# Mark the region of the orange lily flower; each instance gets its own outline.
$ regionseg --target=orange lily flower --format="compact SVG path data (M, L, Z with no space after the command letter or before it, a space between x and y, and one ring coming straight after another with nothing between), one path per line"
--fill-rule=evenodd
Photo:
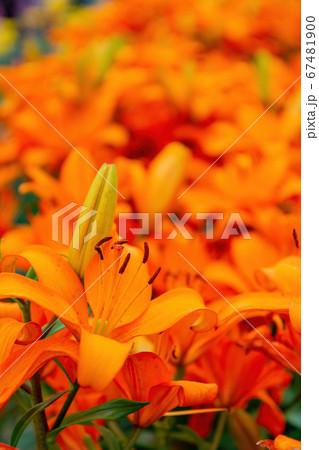
M186 378L194 379L201 382L216 383L220 389L214 404L218 407L226 407L231 411L235 409L244 409L248 401L253 398L257 398L263 401L257 421L268 429L275 435L283 431L285 424L285 418L278 406L282 391L289 385L292 376L283 369L281 365L276 362L268 360L266 356L259 352L251 351L247 354L245 349L229 337L224 336L202 357L195 363L187 367ZM202 424L192 417L191 424L200 432ZM206 419L212 421L212 417Z
M129 416L130 421L135 425L143 428L147 427L161 418L166 412L179 406L196 406L206 404L211 404L215 399L217 394L218 388L216 384L207 384L189 381L172 381L171 376L166 366L158 356L150 352L142 352L128 357L122 369L115 379L113 383L106 392L110 398L124 397L132 400L150 402L150 404Z
M140 250L129 246L114 243L110 240L101 245L100 252L93 257L87 268L84 280L86 286L91 286L93 281L99 278L99 282L87 290L88 301L92 308L94 316L91 332L85 332L81 338L81 350L83 354L79 368L79 381L86 385L101 389L107 385L106 375L110 370L110 364L109 357L100 356L98 361L92 354L92 347L98 352L108 341L111 349L117 340L117 354L113 353L121 367L132 346L131 342L135 337L159 333L170 327L184 317L189 315L194 331L203 331L216 325L216 316L214 312L204 308L204 304L201 298L195 291L185 288L168 291L151 301L151 286L158 271L150 279L147 272L146 263L148 256L148 246L145 246L144 256ZM103 367L103 380L98 381L95 373L98 367ZM85 344L82 345L82 338Z
M80 340L80 354L78 368L78 382L84 386L91 386L98 390L103 390L120 369L131 349L135 337L159 333L170 327L187 315L191 318L193 330L204 331L215 326L217 318L214 312L206 308L199 294L188 288L175 289L151 300L152 291L151 286L156 276L149 277L146 266L148 255L148 248L146 244L144 254L139 250L108 239L98 247L99 252L93 257L88 266L85 275L86 296L92 309L94 318L89 318L86 303L85 292L79 279L67 261L52 250L41 246L32 246L21 252L20 256L6 256L1 263L1 269L12 272L19 257L29 262L38 276L38 282L14 273L0 273L0 298L18 297L35 303L59 316Z
M301 442L283 435L278 435L275 439L274 441L273 441L269 439L257 442L257 445L261 447L266 448L269 450L301 450Z

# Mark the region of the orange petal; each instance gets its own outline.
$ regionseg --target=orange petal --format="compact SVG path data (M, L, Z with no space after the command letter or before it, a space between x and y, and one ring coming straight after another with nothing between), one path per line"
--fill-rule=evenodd
M211 307L217 312L219 325L221 325L233 318L238 318L239 320L243 320L242 316L238 313L240 313L246 317L248 312L251 317L254 314L258 315L258 312L263 312L267 311L288 314L289 306L294 297L274 292L269 293L261 292L250 292L252 293L241 294L226 300L222 298L212 302Z
M186 316L191 315L193 318L193 324L192 329L195 331L206 331L215 327L217 322L217 317L215 312L205 307L203 300L197 292L188 288L178 288L169 291L161 295L152 301L147 311L134 322L126 326L120 327L114 330L112 337L122 341L126 341L140 335L149 335L161 332L169 328Z
M145 427L156 421L168 411L178 406L190 406L210 403L216 398L217 392L217 386L214 384L205 384L187 381L172 381L167 367L161 359L156 354L149 352L143 352L128 356L126 361L122 370L116 378L116 383L124 395L128 398L138 401L150 401L150 404L130 416L130 420L135 424L140 426Z
M37 324L33 322L23 323L11 318L6 318L4 319L0 319L0 363L4 361L9 355L14 344L15 343L21 344L25 345L30 343L37 339L41 334L41 327Z
M278 435L275 440L275 450L286 450L297 449L301 449L301 442L294 439L292 439L283 435Z
M301 304L300 300L295 300L290 303L289 308L289 313L290 319L292 326L297 333L301 334Z
M47 247L39 245L34 245L25 248L19 255L12 255L4 257L0 266L2 272L13 272L16 262L19 257L28 261L35 271L39 280L49 288L55 290L63 297L68 300L69 305L73 304L72 308L76 311L80 320L83 324L87 323L87 306L83 286L77 275L65 258L61 256L53 250Z
M157 212L166 212L170 206L171 203L185 177L190 153L189 149L179 142L172 142L165 147L153 160L149 166L146 182L143 187L147 186L147 190L141 191L136 200L140 211Z
M0 318L10 317L20 321L22 320L22 314L20 309L17 303L9 302L1 302L0 300Z
M209 264L205 270L204 275L214 286L224 286L233 289L235 294L238 293L245 292L248 290L248 286L245 282L243 278L238 273L230 264L224 261L214 261L213 263Z
M60 296L58 292L47 287L42 283L14 273L0 273L0 298L9 298L16 297L36 303L60 317L62 321L68 321L74 324L81 324L78 315L65 299Z
M78 369L78 380L80 385L85 386L89 386L98 391L104 390L108 384L112 381L123 365L132 347L132 344L120 343L103 336L87 332L83 328L81 332L80 351Z
M121 371L116 378L116 385L119 389L119 392L112 392L115 398L124 394L128 398L137 401L151 401L151 403L145 407L129 416L130 420L135 424L139 426L145 427L154 422L170 409L171 402L174 402L173 407L178 405L177 393L180 388L176 385L171 386L171 377L167 367L163 362L156 354L149 352L141 352L128 357ZM159 389L154 391L154 395L150 395L154 386L159 386Z
M0 409L7 402L15 391L27 380L46 363L56 357L61 356L67 356L77 361L78 357L78 343L64 338L57 338L53 336L46 339L38 341L11 354L0 366Z
M277 247L257 233L251 232L251 239L232 239L230 247L230 255L231 259L237 267L239 272L243 274L250 283L255 284L254 276L256 271L261 267L266 267L275 263L280 258Z
M1 443L0 444L0 450L17 450L17 449L8 445Z
M142 264L143 254L140 249L125 245L124 252L110 249L113 241L109 241L101 247L105 259L101 261L98 255L95 255L90 262L85 273L85 284L87 291L88 300L93 310L95 316L101 317L103 309L107 309L105 316L108 322L105 335L108 335L112 329L120 324L123 325L131 322L141 315L147 308L151 299L152 287L148 284L149 276L146 265ZM130 258L123 274L118 274L119 268L123 263L128 254L130 254ZM119 261L116 260L120 257Z
M301 262L300 258L296 257L289 257L281 260L276 264L268 268L266 268L256 271L255 275L257 282L268 290L272 290L277 289L284 293L296 293L296 294L300 292L301 276Z
M130 253L130 260L124 272L121 276L121 279L119 287L119 294L115 296L113 302L108 324L107 329L112 330L112 328L130 323L139 317L149 306L152 294L152 287L148 284L149 276L146 264L142 264L143 254L140 249L126 245L125 250L127 254Z
M256 446L257 445L262 446L260 447L268 448L268 450L301 450L301 442L283 435L278 435L274 441L273 441L269 439L257 442Z
M257 418L257 423L267 429L271 434L275 436L284 431L286 424L285 416L277 404L269 394L265 392L262 392L259 397L263 402L260 407Z
M179 397L179 406L194 406L204 404L208 404L212 403L215 399L217 395L218 391L218 386L215 384L202 383L182 380L174 382L175 383L182 388L179 392L178 399Z

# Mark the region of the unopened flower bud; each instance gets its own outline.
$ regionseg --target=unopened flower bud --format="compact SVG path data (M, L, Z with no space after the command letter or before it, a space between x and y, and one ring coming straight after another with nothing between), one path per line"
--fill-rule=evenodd
M116 170L114 165L103 164L93 180L75 227L73 236L69 251L69 261L71 265L80 277L83 278L85 270L90 260L93 256L95 252L95 245L104 237L112 234L117 198L117 177Z

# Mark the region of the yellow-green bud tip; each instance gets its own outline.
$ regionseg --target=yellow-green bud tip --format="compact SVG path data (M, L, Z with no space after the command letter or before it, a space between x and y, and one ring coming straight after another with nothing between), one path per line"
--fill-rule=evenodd
M114 221L117 198L117 176L115 166L104 163L96 175L92 183L85 200L82 211L78 217L69 251L69 261L71 265L80 277L83 278L85 270L90 260L93 256L95 252L95 245L104 237L112 234Z

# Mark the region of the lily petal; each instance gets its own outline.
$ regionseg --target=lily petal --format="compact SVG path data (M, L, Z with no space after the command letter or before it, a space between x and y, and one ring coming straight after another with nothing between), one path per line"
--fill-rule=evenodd
M17 303L5 302L0 302L0 318L5 318L10 317L20 321L22 320L22 314L20 309Z
M54 358L61 356L68 356L77 362L78 356L78 343L64 338L57 338L53 336L46 339L38 341L11 354L0 366L0 410L17 389L46 363Z
M268 450L296 450L301 449L301 442L283 435L278 435L274 441L273 441L269 439L257 442L256 446L257 445L261 447L268 448Z
M204 404L208 404L212 403L215 399L218 393L218 386L213 383L203 383L183 380L174 382L175 383L182 388L179 392L178 399L179 397L179 406L194 406Z
M119 324L123 325L132 322L146 310L150 302L152 290L151 286L148 284L149 276L146 265L142 263L143 255L139 249L129 246L125 246L125 250L121 256L122 249L111 249L112 241L109 241L101 247L104 257L101 261L98 253L93 257L88 266L85 275L85 285L87 289L87 297L95 316L101 317L102 311L106 308L108 312L104 315L108 321L106 332L112 329ZM128 254L130 254L130 258L124 272L120 275L118 271Z
M2 272L13 272L18 258L28 261L35 271L39 281L46 285L47 287L56 291L63 297L68 299L70 305L73 304L74 311L76 311L81 323L86 324L88 315L87 306L83 286L77 275L65 258L61 256L53 250L48 247L38 245L34 245L25 248L19 255L12 255L4 257L0 266Z
M217 323L217 317L214 311L205 307L202 297L194 290L187 288L178 288L169 291L161 295L152 301L147 311L134 322L126 326L120 327L114 330L112 337L122 341L126 341L135 337L143 335L149 335L159 333L169 328L186 316L191 315L193 318L193 324L192 329L195 331L206 331L215 327Z
M117 374L123 365L132 347L132 344L124 343L120 343L106 337L88 332L83 328L81 332L80 351L78 369L78 380L80 385L85 386L89 386L98 391L104 390Z
M216 312L218 316L219 325L223 325L230 320L237 317L242 320L242 317L237 313L239 312L246 316L248 312L250 316L267 311L280 313L284 314L288 314L289 306L294 297L275 292L252 292L250 293L241 294L231 298L228 302L222 298L212 302L211 306Z
M9 355L15 342L24 345L29 344L38 338L41 334L41 327L34 322L23 323L11 318L0 319L0 363L4 361Z
M277 289L284 293L300 293L301 275L301 262L300 258L296 257L289 257L281 260L273 266L256 271L255 276L256 279L259 284L268 290L273 290Z
M301 335L301 304L300 300L293 300L289 306L289 313L290 319L292 326L297 333Z
M10 298L15 297L34 302L58 316L62 316L61 320L70 322L74 324L80 324L80 321L77 312L68 304L66 300L59 295L58 292L49 288L42 283L14 273L0 273L0 298Z

